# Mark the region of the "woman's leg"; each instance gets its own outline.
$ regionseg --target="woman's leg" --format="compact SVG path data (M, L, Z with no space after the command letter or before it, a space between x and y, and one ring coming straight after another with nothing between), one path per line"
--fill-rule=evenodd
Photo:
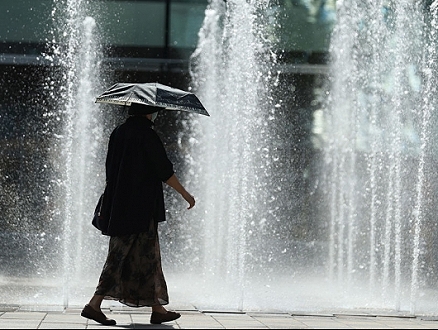
M155 305L153 306L152 307L152 312L154 312L162 314L166 314L167 312L167 310L161 305Z
M99 312L101 312L101 304L104 298L104 296L102 295L93 295L93 296L90 300L88 304L89 305L95 310Z
M160 324L164 322L168 322L173 321L177 319L181 316L181 314L174 312L168 311L161 305L155 305L153 306L152 307L152 312L150 322L153 324Z
M112 319L107 318L105 314L103 314L100 307L104 297L103 295L94 295L90 300L89 304L85 305L81 313L81 316L95 321L104 325L116 325L116 321Z

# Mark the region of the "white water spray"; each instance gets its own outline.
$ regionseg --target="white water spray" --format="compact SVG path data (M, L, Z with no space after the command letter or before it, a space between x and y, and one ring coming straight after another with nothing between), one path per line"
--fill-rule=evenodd
M326 137L325 160L331 204L330 274L338 273L338 281L345 280L356 291L367 281L374 302L383 306L389 303L396 311L405 310L415 313L419 289L423 294L427 291L423 276L431 273L422 273L419 268L422 248L433 249L433 246L420 246L424 214L434 211L424 209L424 200L431 197L423 194L425 159L430 157L431 116L430 112L436 105L433 87L436 83L429 74L422 85L421 70L435 70L435 52L430 49L424 54L426 13L421 2L402 1L389 5L379 1L344 1L338 8L338 21L330 48L334 59L332 66L330 100L326 115ZM432 23L430 34L434 36L436 29ZM348 234L344 230L346 225L349 229Z
M103 149L104 122L98 107L94 102L95 95L101 90L100 83L101 76L100 67L99 44L96 35L96 23L95 19L87 15L87 1L71 0L56 5L53 10L54 19L64 23L56 26L57 30L53 32L54 38L60 38L52 41L54 55L51 59L58 68L58 75L52 78L51 85L58 85L58 94L54 96L62 123L61 134L57 138L57 144L61 154L54 155L62 183L58 197L59 213L61 224L64 229L62 238L63 264L62 270L64 275L63 286L64 306L68 306L71 294L77 284L84 285L83 277L89 270L86 261L89 254L94 255L95 243L90 242L90 215L96 201L96 196L104 182L99 176L103 173L102 156ZM93 257L91 262L95 261Z
M270 66L263 62L269 52L266 40L263 39L263 28L259 12L263 7L264 1L249 2L245 1L212 1L207 10L197 49L193 56L195 89L211 115L211 118L199 119L199 143L203 152L195 156L203 164L196 172L201 173L198 183L202 187L198 193L200 197L198 216L203 222L203 272L213 281L218 280L232 286L239 310L244 308L245 294L247 287L249 265L247 264L251 257L252 236L264 225L265 197L263 187L269 174L269 146L264 138L269 133L269 123L266 119L269 113L269 89L266 84L270 76Z

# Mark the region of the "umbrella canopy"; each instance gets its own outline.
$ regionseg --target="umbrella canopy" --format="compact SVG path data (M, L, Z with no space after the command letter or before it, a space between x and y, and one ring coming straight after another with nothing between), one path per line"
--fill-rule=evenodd
M105 103L131 106L132 103L162 108L170 110L180 110L192 112L208 116L209 115L205 108L195 94L158 83L117 83L96 98L96 103Z

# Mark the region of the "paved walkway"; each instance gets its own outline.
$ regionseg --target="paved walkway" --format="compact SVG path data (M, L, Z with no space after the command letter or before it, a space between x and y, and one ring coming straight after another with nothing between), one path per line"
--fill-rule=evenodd
M282 329L363 329L367 328L376 329L438 329L438 317L422 317L361 314L334 314L328 313L322 314L266 313L256 312L238 313L190 310L180 310L182 317L175 321L160 325L153 325L149 323L150 313L147 309L113 309L105 308L104 312L110 317L115 319L118 324L109 328L92 321L88 320L80 316L81 307L64 309L60 307L54 307L44 310L34 310L30 308L15 306L0 306L0 329L20 328L25 329L97 329L110 328L143 329Z

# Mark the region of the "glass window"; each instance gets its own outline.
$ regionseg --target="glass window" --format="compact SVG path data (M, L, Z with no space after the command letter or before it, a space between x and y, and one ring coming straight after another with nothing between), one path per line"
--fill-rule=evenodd
M282 0L281 5L276 8L277 26L279 30L275 31L279 39L278 48L288 51L327 51L329 46L331 32L336 19L336 8L334 0L316 0L312 1L306 0Z
M140 46L165 47L165 31L166 5L166 1L108 1L101 4L101 16L99 19L104 32L104 43L117 46Z
M47 32L51 26L51 14L52 0L42 0L38 1L32 0L1 0L0 9L0 40L8 42L25 42L44 43L47 36Z
M207 1L176 1L171 3L170 26L170 47L179 48L195 48L198 41L198 34L203 22L207 5Z
M198 41L198 34L203 22L208 0L101 0L97 1L81 1L81 6L86 8L86 14L95 18L102 37L102 43L115 49L114 56L122 56L158 57L164 54L179 58L186 58L196 46ZM276 42L275 47L288 53L327 52L329 40L335 19L335 0L277 0L271 3L268 15L273 22L270 33ZM54 24L52 12L54 6L61 8L65 2L50 0L0 0L0 53L40 53L46 43ZM59 9L57 14L68 16ZM169 22L169 31L165 30Z

